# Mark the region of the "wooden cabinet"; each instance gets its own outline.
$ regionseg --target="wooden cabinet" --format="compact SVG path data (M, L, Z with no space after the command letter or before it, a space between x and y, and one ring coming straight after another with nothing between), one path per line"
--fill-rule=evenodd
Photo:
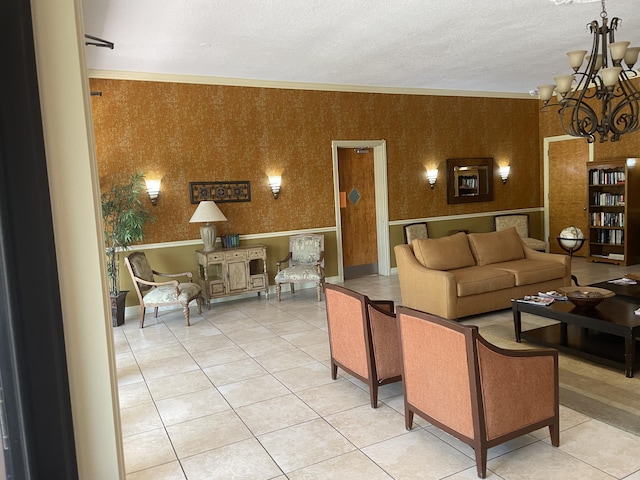
M268 298L268 285L266 247L261 245L242 247L205 252L201 250L196 250L196 257L199 268L199 280L208 306L211 298L223 297L248 292L266 293L264 297Z
M591 262L607 262L625 266L640 263L640 171L640 164L636 165L637 159L623 159L603 162L587 162L588 188L588 216L589 224L588 239L589 251L587 260Z

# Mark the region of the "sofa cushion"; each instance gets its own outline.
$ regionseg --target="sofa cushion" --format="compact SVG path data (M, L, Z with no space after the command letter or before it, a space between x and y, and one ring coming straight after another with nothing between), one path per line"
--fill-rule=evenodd
M468 234L469 244L476 262L479 266L521 259L525 258L522 242L515 228L513 227L506 230L486 233L476 233Z
M515 282L514 275L504 270L497 269L492 267L484 267L475 266L452 270L451 272L455 278L457 286L457 296L461 297L511 288L515 286Z
M414 239L412 243L414 254L419 263L427 268L435 270L449 270L467 267L475 265L475 261L469 246L466 234L462 232L449 236L440 238L418 239Z
M514 276L516 286L527 285L562 278L566 275L564 264L556 262L540 260L525 259L500 263L491 265L490 267L508 272Z

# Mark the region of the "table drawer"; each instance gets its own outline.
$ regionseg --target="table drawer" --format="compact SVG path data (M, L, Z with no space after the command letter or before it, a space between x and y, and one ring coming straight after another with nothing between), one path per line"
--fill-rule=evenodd
M260 274L262 275L252 275L250 279L251 284L251 288L264 288L266 284L265 274Z
M228 259L245 259L247 258L247 254L246 250L237 250L235 251L229 251L225 252L225 258Z
M251 249L247 250L249 260L250 259L259 259L264 257L265 253L263 248L253 248L255 249Z
M215 280L217 281L213 281L209 282L210 294L212 296L223 294L225 293L224 282L225 281L219 280Z

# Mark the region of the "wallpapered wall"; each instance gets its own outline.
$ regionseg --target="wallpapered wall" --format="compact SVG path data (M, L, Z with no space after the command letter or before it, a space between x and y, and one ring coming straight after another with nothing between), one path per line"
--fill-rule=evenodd
M538 103L532 100L353 93L120 80L91 79L91 91L102 91L102 96L91 97L100 180L104 184L112 177L140 170L150 177L162 177L162 188L158 205L152 210L158 220L147 228L145 243L199 239L199 225L187 223L196 207L189 200L189 182L247 180L251 182L252 202L219 204L229 221L219 224L219 234L233 233L250 234L335 226L331 148L331 140L361 140L386 139L387 145L390 220L397 220L542 206ZM496 165L511 164L511 177L505 186L495 174L493 202L453 205L446 204L446 158L494 157ZM282 190L279 200L274 200L268 186L267 174L282 174ZM435 190L429 189L424 169L436 167L440 172Z

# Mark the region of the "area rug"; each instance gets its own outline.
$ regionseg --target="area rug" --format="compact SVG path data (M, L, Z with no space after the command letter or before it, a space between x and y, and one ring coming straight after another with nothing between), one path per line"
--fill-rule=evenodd
M560 404L571 409L636 435L640 436L640 371L636 372L634 378L627 378L622 369L618 370L597 364L580 358L561 353L559 353ZM480 332L486 339L503 348L539 348L539 346L524 341L520 344L515 343L513 321L504 321L496 324L480 326ZM523 315L523 330L537 327L547 320L536 317Z

